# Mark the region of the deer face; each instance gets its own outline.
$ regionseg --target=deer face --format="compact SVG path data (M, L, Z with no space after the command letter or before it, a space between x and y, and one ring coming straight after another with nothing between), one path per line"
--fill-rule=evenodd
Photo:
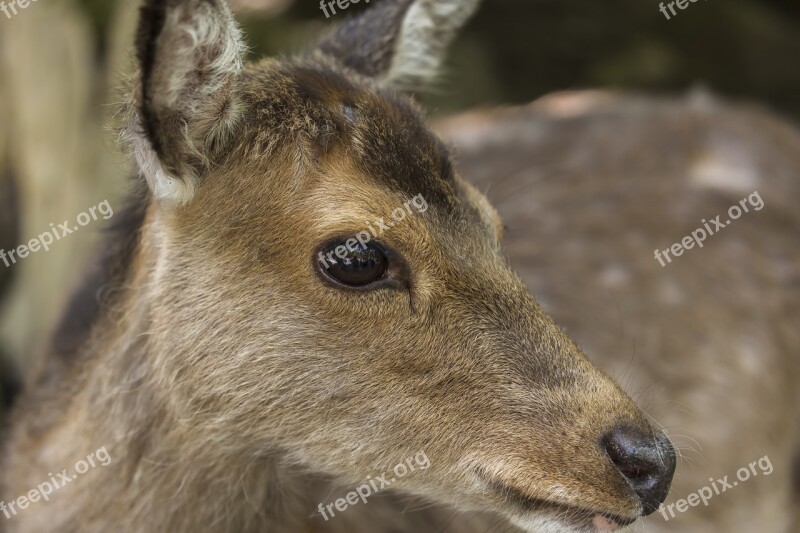
M250 454L279 450L293 462L351 483L422 450L431 461L426 472L397 481L397 488L435 500L499 512L530 531L610 531L654 510L666 496L676 461L668 439L651 428L635 405L611 380L596 369L535 302L504 260L498 216L482 195L459 177L446 147L426 127L414 104L395 90L430 76L452 34L476 6L472 1L385 2L339 30L305 58L242 66L238 30L222 0L150 1L143 10L138 45L142 81L136 92L131 133L139 166L153 196L144 237L150 255L144 259L153 275L153 342L161 348L154 367L169 394L172 408L231 449Z

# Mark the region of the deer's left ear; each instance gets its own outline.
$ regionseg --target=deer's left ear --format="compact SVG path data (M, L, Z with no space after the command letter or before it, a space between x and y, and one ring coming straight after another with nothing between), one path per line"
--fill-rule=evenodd
M225 0L146 0L141 10L136 42L140 79L134 93L131 135L137 162L155 197L170 203L185 203L191 199L197 182L213 162L228 147L241 111L236 92L238 77L243 67L243 48L239 29Z
M362 74L377 79L385 86L403 90L421 90L436 77L448 47L460 29L477 9L481 0L382 0L378 4L340 27L320 43L317 51Z

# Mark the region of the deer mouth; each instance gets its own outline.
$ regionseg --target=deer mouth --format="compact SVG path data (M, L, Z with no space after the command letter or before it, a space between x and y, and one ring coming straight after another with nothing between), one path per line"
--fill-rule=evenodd
M504 502L510 505L516 509L517 518L513 520L515 524L526 529L537 530L538 523L545 519L550 522L555 521L575 532L588 533L603 533L617 531L635 522L638 517L623 517L613 513L560 503L529 496L519 489L503 482L483 478L488 484L491 492L501 497ZM532 525L537 525L537 527L528 527Z

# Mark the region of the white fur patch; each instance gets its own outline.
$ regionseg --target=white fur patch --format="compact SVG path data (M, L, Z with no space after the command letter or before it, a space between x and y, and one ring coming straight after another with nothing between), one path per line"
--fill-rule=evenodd
M560 520L556 517L527 515L528 516L518 516L511 519L512 523L524 531L531 533L583 533L585 530L578 529L567 524Z
M190 201L194 195L195 186L197 179L193 176L180 179L171 176L166 172L147 139L138 135L134 142L134 156L141 173L145 178L155 199L168 204L181 205Z
M404 19L392 64L384 80L386 84L399 89L418 89L433 80L437 75L447 49L459 30L476 10L481 0L417 0L409 9Z

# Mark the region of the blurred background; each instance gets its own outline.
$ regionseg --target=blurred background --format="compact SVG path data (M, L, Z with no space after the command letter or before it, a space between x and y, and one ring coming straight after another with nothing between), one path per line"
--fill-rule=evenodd
M593 0L487 0L456 44L439 87L420 98L434 117L469 109L527 103L555 90L601 88L654 93L682 93L701 87L727 98L755 101L794 121L800 118L800 5L796 0L714 0L694 3L667 21L655 0L618 0L612 3ZM0 12L0 246L8 250L105 199L120 210L131 165L117 149L113 128L119 87L132 67L131 47L139 2L129 0L41 0L9 19ZM26 371L33 363L66 297L99 238L100 222L74 234L47 253L34 254L9 269L0 263L0 290L5 291L0 319L0 346ZM364 1L327 20L315 0L234 0L254 58L303 50L303 45L367 6Z
M449 74L445 76L436 96L427 100L433 111L446 112L487 104L527 103L535 96L557 90L600 86L662 92L679 91L697 84L705 85L724 95L739 96L766 102L796 115L800 114L800 70L793 67L800 51L800 3L794 0L734 0L694 3L667 21L656 0L618 0L610 4L588 0L488 0L464 32L451 55ZM333 24L369 6L362 1L326 20L316 0L235 0L254 57L297 51ZM97 52L101 61L113 44L111 27L120 2L105 0L85 0L74 4L90 21Z

